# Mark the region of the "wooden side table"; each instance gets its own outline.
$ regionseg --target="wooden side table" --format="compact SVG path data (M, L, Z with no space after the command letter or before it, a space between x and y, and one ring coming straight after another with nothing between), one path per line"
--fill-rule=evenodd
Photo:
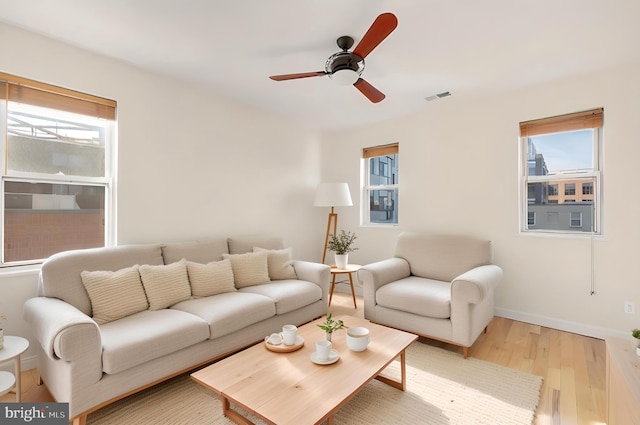
M0 363L8 362L13 360L15 367L15 383L16 401L21 402L21 361L20 356L29 348L29 343L27 339L16 336L8 336L4 335L4 347L0 351Z
M335 288L336 280L336 276L340 274L347 274L349 278L349 281L354 304L354 308L358 309L357 308L355 293L353 283L353 279L352 274L358 270L362 266L355 264L348 264L345 269L336 268L338 267L335 265L331 265L331 270L330 270L332 277L331 288L330 292L329 307L331 304L332 296Z

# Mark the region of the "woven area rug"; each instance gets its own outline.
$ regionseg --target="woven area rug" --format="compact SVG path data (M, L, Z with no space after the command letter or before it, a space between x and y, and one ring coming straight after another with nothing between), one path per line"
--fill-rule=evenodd
M407 350L407 391L403 392L376 380L369 383L351 400L334 415L334 423L339 424L367 425L376 424L417 424L444 425L465 424L509 425L532 424L543 378L472 358L465 359L460 355L415 341ZM147 425L225 425L233 423L222 415L221 402L217 395L198 384L186 374L112 404L88 416L88 425L126 424ZM395 360L385 371L386 375L399 376L399 363ZM264 423L247 416L259 424Z

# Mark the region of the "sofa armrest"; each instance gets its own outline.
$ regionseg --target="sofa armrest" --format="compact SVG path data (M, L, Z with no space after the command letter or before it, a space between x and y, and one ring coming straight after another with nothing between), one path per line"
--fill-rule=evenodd
M75 361L87 356L100 358L102 350L100 331L94 320L73 306L59 299L46 297L37 297L25 301L23 313L25 321L29 323L34 334L44 351L52 360L57 358L67 361Z
M306 261L298 260L294 260L293 265L298 279L308 281L316 284L322 289L322 297L328 304L329 292L330 272L330 268L328 265Z
M362 267L357 271L357 276L363 285L363 296L365 308L364 312L365 318L375 321L375 295L377 290L384 285L410 276L410 267L408 262L401 258L396 257L369 264Z
M489 292L493 292L501 281L503 273L501 268L495 265L483 265L470 270L460 275L453 279L451 289L451 295L452 303L457 303L461 301L471 304L477 304L487 297Z

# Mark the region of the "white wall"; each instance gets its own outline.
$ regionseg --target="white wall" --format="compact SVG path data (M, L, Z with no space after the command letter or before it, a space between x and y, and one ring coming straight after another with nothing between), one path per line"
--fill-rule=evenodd
M323 232L307 233L310 228L316 229L323 219L323 212L312 206L315 188L320 179L320 138L318 133L263 111L222 98L199 88L161 77L104 57L98 56L0 23L0 71L113 99L118 102L118 240L119 244L190 240L206 237L257 234L282 236L297 259L320 260ZM38 270L28 273L0 270L0 311L7 311L11 317L4 325L6 334L22 335L31 338L28 326L22 320L21 307L26 299L36 295ZM34 353L33 346L24 357L29 360Z
M322 164L324 179L349 182L356 206L340 210L340 228L358 231L360 248L349 260L363 264L389 257L393 251L395 236L400 230L418 230L472 234L493 240L495 262L505 270L504 280L497 293L497 309L499 315L596 336L620 332L627 334L633 327L640 327L640 311L632 316L623 312L623 301L634 301L640 310L639 244L640 240L640 199L635 193L640 147L637 124L640 113L640 63L629 66L479 99L465 99L465 93L453 93L453 97L426 104L424 110L415 115L359 129L327 135L323 143L326 152L340 152ZM522 121L589 109L604 106L604 236L593 240L594 270L597 293L591 297L591 242L589 238L543 237L520 234L518 224L518 123ZM362 148L391 142L400 142L399 201L400 225L395 229L359 228L359 160Z

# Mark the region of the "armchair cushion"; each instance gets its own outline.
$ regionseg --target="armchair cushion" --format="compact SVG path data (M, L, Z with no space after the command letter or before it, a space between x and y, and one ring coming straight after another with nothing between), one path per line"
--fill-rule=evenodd
M387 284L381 287L376 293L376 303L380 306L408 312L422 316L445 319L451 317L451 284L448 282L426 279L413 276Z

